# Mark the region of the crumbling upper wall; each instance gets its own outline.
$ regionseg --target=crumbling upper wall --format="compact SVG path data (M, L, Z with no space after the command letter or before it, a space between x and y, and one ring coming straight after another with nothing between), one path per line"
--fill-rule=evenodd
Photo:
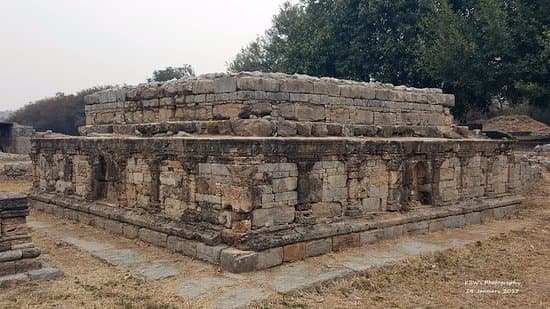
M152 135L158 133L183 131L193 134L212 134L246 136L425 136L452 137L453 118L449 110L454 104L454 96L442 93L440 89L419 89L380 83L369 83L277 73L241 73L237 74L213 74L161 83L152 83L108 89L86 97L86 126L82 128L82 133L110 133Z

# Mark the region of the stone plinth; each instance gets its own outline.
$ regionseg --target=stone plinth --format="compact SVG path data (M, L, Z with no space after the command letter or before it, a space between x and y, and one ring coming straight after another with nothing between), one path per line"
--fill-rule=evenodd
M134 137L59 137L36 140L32 156L37 168L31 200L33 207L103 228L126 237L135 238L218 264L229 270L242 271L265 268L282 263L379 240L478 223L488 218L512 213L520 202L522 164L510 151L511 142L504 142L470 139L454 140L429 138L247 138L187 137L142 138Z
M26 225L26 217L28 213L27 200L25 196L10 193L0 192L0 227L1 231L0 238L0 276L11 275L24 272L42 267L40 263L36 258L40 255L40 251L34 247L31 238L28 233Z
M27 197L23 195L5 192L0 191L0 288L7 286L14 283L23 282L31 280L39 280L48 279L62 275L62 272L54 268L48 267L44 268L42 263L38 258L40 254L40 250L34 246L26 225L26 217L28 213Z

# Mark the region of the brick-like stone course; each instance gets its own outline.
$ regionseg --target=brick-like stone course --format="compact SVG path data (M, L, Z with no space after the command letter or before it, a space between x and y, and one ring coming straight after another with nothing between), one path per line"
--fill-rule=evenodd
M36 259L40 254L40 250L34 247L26 225L26 217L28 213L27 198L22 195L4 192L0 192L0 277L10 275L27 272L27 271L40 268L42 264Z
M300 75L240 73L234 74L203 75L164 83L152 83L108 89L86 97L86 125L82 132L89 133L108 130L118 133L128 133L153 134L163 132L162 123L175 123L185 121L188 128L173 126L171 132L184 131L189 133L252 136L293 136L298 135L331 136L346 136L387 134L394 135L413 134L417 136L449 135L452 119L448 109L454 105L454 97L435 89L420 89L377 83L365 83L331 79L322 79ZM307 130L298 130L298 124L307 126ZM151 123L150 130L140 124ZM404 127L417 128L407 133ZM371 130L361 130L362 126ZM386 127L381 132L380 127Z
M14 284L34 280L50 279L62 275L62 272L53 268L48 268L52 271L45 271L41 262L38 258L41 252L38 248L34 247L26 225L26 217L28 214L28 206L26 196L18 194L0 191L0 288L6 287Z

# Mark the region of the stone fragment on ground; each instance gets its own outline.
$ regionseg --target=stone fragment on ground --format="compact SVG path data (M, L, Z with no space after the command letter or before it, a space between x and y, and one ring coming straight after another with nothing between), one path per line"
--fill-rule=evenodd
M216 307L219 308L240 308L252 302L268 298L269 294L265 290L258 288L237 288L221 295L218 299Z
M61 277L64 275L63 271L53 267L45 267L40 269L29 271L28 273L30 280L48 280L56 278Z
M168 266L161 263L154 263L152 264L148 264L138 267L133 273L134 276L141 279L145 281L155 281L173 277L177 276L181 274L179 270L173 267Z

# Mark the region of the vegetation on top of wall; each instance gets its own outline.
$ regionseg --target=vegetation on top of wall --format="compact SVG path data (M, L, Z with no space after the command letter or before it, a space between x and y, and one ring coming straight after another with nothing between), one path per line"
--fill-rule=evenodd
M154 81L159 82L168 81L174 79L179 79L184 77L195 76L195 70L191 65L185 64L180 67L166 67L166 68L153 71L152 77L147 79L148 82L152 82Z

